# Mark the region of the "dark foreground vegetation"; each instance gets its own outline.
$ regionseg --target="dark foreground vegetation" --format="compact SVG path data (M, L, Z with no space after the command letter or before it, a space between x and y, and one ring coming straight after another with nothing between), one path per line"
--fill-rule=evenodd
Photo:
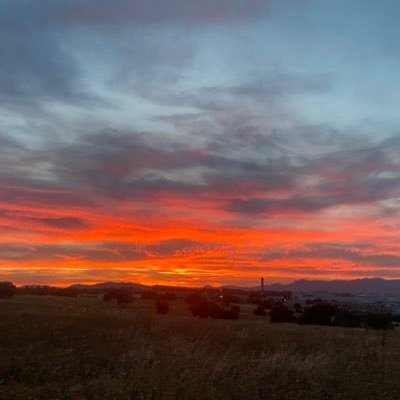
M398 329L386 330L354 329L281 323L272 324L265 316L253 315L254 305L241 305L239 320L193 318L188 306L183 300L170 301L165 313L165 300L159 300L160 314L155 306L155 300L136 299L120 308L115 300L105 302L90 298L17 295L0 300L0 400L36 400L63 399L68 400L127 399L250 399L289 400L349 399L353 400L384 399L398 399L400 391L399 373L400 337Z

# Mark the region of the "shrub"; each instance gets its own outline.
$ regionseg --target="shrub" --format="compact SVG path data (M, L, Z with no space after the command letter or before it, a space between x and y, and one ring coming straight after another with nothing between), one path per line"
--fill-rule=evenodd
M262 298L260 294L256 293L250 293L247 297L247 303L252 304L260 304L262 302Z
M240 299L238 296L230 294L223 294L222 297L222 304L226 306L228 306L232 303L237 303L241 300Z
M304 324L329 325L332 325L333 318L338 312L337 307L329 303L321 303L314 304L314 305L304 311L302 315L299 319L299 323Z
M186 296L185 296L184 300L188 305L195 303L204 299L199 293L191 293Z
M335 313L331 320L331 324L335 326L350 327L361 327L362 323L362 317L351 312L342 310Z
M392 321L400 323L400 314L397 314L392 317Z
M256 308L253 313L254 313L254 315L262 316L266 316L267 314L265 310L264 305L260 304L256 307Z
M2 282L0 282L0 298L10 298L14 295L16 291L16 287L15 286L12 282L6 281Z
M215 303L204 298L200 296L196 297L192 296L190 299L189 309L192 313L193 316L197 316L201 318L208 318L208 317L220 319L238 319L239 315L240 307L234 306L228 308L224 308Z
M392 318L391 315L385 314L371 314L367 315L364 321L365 326L372 329L389 329L393 328Z
M157 314L163 315L168 314L169 310L169 304L168 302L164 300L158 299L156 302L156 308Z
M274 305L272 300L271 299L267 299L262 302L262 304L265 310L266 309L271 310Z
M241 309L240 306L236 305L231 305L230 308L236 312L239 313Z
M285 305L274 305L269 313L269 314L271 322L293 322L294 320L293 312Z
M237 320L239 317L239 313L236 308L235 310L233 307L226 309L227 308L222 308L220 307L217 313L217 314L216 318L220 319L224 319Z
M191 302L189 308L193 315L194 316L198 316L201 318L205 318L212 317L216 318L218 313L219 307L218 305L205 299L201 297L200 297L196 299L191 299Z
M115 297L119 306L122 306L131 303L133 300L133 290L130 288L120 288L119 290L118 288L115 294Z
M113 291L108 291L104 294L103 299L104 302L108 302L111 301L114 297L115 299L115 293L111 292Z
M295 312L297 313L301 313L302 311L302 307L300 303L295 303L293 306Z

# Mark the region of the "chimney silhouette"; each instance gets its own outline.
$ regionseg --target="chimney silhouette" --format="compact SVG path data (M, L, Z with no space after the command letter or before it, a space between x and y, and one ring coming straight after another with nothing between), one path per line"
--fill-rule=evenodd
M264 279L262 276L261 281L261 293L263 297L264 294Z

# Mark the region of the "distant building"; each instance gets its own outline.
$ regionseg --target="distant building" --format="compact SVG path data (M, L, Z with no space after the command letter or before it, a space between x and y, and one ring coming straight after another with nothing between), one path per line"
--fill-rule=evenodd
M319 291L309 292L296 293L290 303L292 305L296 303L300 304L304 308L308 308L315 304L323 302L329 303L335 305L340 309L361 314L373 313L382 314L400 314L400 297L391 296L391 297L368 295L354 295L347 293L335 293Z
M336 303L339 309L357 314L366 314L370 313L375 314L393 314L393 309L390 305L386 304L372 303L360 303L354 302L350 303L342 302L340 303Z

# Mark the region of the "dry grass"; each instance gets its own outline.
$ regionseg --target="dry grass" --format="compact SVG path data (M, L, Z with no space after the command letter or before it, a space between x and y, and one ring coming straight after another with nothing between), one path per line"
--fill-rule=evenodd
M0 301L0 400L81 399L238 399L297 399L341 399L345 400L400 399L399 363L400 355L400 337L398 331L380 332L351 329L300 326L293 324L270 324L263 318L253 319L249 318L237 321L201 320L191 317L182 302L171 303L171 313L165 317L156 315L152 301L137 301L122 313L113 305L86 299L17 296L12 299Z

